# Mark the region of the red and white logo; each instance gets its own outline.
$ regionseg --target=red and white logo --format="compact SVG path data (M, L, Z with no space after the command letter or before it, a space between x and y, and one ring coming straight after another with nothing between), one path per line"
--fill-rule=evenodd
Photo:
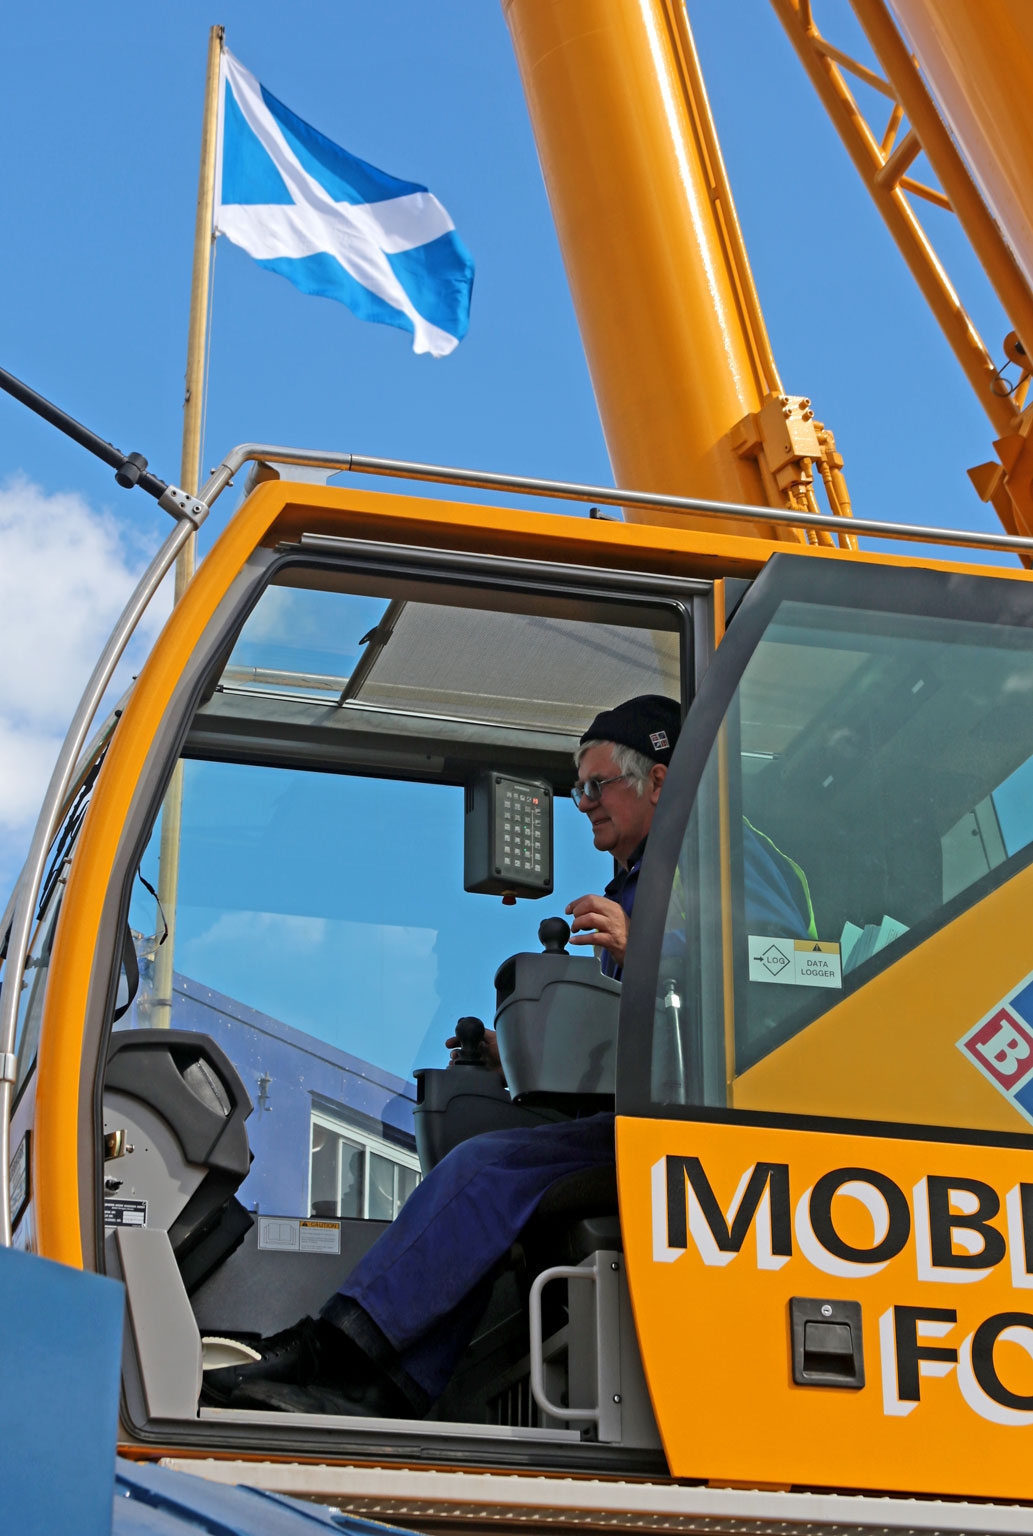
M999 1007L996 1011L957 1044L995 1084L1007 1093L1033 1071L1033 1035L1007 1007Z
M667 750L670 744L668 736L666 732L661 730L650 733L650 740L655 751Z

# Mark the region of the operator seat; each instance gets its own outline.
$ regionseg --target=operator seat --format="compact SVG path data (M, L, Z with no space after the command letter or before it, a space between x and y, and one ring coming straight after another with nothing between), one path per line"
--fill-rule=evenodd
M223 1051L208 1035L188 1030L159 1028L115 1031L109 1044L104 1085L105 1176L105 1227L133 1224L165 1229L187 1293L192 1294L241 1242L255 1220L234 1195L250 1168L252 1157L244 1124L253 1106L238 1072Z

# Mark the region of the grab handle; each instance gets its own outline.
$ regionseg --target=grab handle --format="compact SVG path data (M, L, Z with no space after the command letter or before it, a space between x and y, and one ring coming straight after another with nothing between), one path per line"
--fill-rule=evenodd
M531 1287L529 1299L530 1346L530 1387L536 1404L543 1413L560 1420L591 1420L599 1435L602 1406L597 1403L593 1408L571 1408L553 1404L547 1396L544 1377L544 1355L541 1296L546 1284L559 1279L590 1281L594 1285L598 1281L595 1267L557 1266L544 1271L536 1277Z

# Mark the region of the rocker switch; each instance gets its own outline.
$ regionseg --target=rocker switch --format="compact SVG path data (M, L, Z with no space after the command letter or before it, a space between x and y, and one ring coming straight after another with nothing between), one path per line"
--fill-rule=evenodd
M861 1307L857 1302L793 1298L789 1302L793 1380L796 1384L860 1389L865 1383L862 1337Z

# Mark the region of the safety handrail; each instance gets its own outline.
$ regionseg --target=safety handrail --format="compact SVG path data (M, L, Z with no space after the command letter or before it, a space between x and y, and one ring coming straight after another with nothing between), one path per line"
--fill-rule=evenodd
M828 530L838 534L866 533L889 539L1026 553L1033 552L1033 537L889 522L854 516L848 520L831 514L811 513L754 505L498 473L341 452L300 449L271 444L247 443L234 447L212 473L200 496L210 506L247 462L326 469L336 473L350 472L505 492L519 492L545 498L660 511L686 512L709 518Z
M604 1408L601 1402L585 1407L571 1407L554 1403L548 1398L545 1377L545 1363L542 1310L542 1293L546 1284L559 1280L572 1280L587 1281L597 1287L598 1277L596 1269L567 1265L560 1265L549 1268L535 1277L529 1292L529 1373L531 1394L542 1413L562 1421L590 1421L595 1424L597 1435L602 1438L600 1427Z

